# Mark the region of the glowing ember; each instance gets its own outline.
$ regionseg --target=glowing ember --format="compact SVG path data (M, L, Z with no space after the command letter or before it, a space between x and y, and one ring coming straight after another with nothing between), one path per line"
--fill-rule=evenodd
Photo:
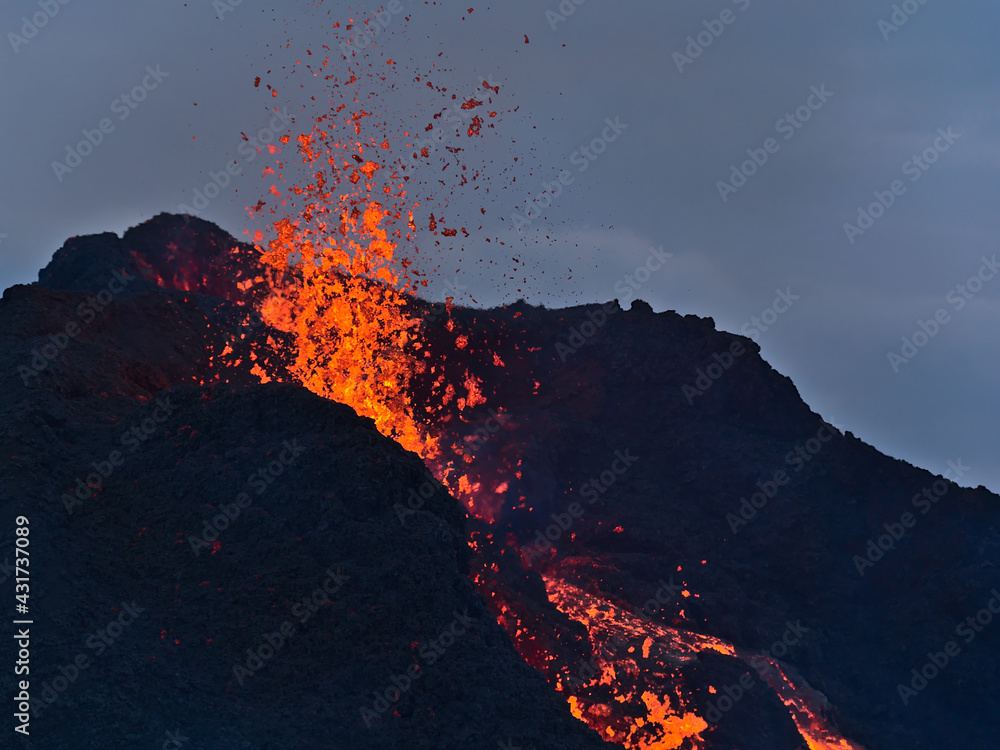
M397 287L398 279L386 268L394 250L382 225L387 213L373 200L361 210L342 211L339 233L320 237L286 219L274 223L279 237L271 242L262 260L279 268L285 265L289 256L303 258L302 277L278 291L264 303L261 311L267 323L296 337L297 355L292 371L302 384L319 395L351 405L360 414L373 418L379 430L424 457L437 455L436 442L416 423L408 393L409 378L422 367L409 345L417 323L402 311L406 299ZM361 243L345 237L349 232L363 238Z
M795 685L776 661L747 652L717 638L671 628L644 619L561 580L543 576L550 599L561 611L586 626L597 655L594 661L599 669L581 691L600 685L611 687L610 700L585 699L578 688L569 698L572 712L607 738L618 741L631 750L664 750L683 747L704 748L704 734L708 723L690 710L690 700L676 681L677 671L669 663L683 663L699 652L710 650L741 659L754 668L763 661L762 676L789 709L793 720L809 750L864 750L859 746L841 737L822 716L827 704L825 697L805 684ZM646 708L646 715L634 717L627 728L621 729L623 712L617 704L636 704L640 701ZM645 683L670 685L673 695L666 696L649 689L625 688L626 681L630 686ZM623 639L642 644L641 658L634 650L612 649L607 646ZM654 649L659 651L659 658L649 659Z
M448 407L462 413L486 404L481 379L468 372L435 373L427 345L421 341L421 318L411 316L407 294L428 281L411 268L412 260L395 255L400 242L413 242L420 204L407 196L414 144L407 140L397 147L386 136L387 124L358 104L360 93L349 93L354 84L371 85L384 78L347 62L346 81L332 74L330 96L341 96L342 103L312 118L309 131L281 137L282 146L295 145L297 159L281 155L262 174L278 182L269 186L274 205L261 201L249 211L254 218L266 209L276 216L266 233L274 236L261 248L264 232L255 233L261 261L271 272L262 277L267 297L257 306L265 322L292 337L293 358L288 373L313 392L353 407L360 414L372 418L380 431L421 456L458 498L483 518L491 520L506 486L502 481L483 482L466 474L470 448L456 435L442 441L442 424L434 421ZM433 386L416 401L414 379L424 376ZM429 213L425 223L434 233L446 218ZM455 349L472 349L468 334L454 337ZM465 99L462 111L482 106L482 97ZM478 133L482 120L472 115L468 134ZM457 230L442 229L447 237L457 236ZM361 136L370 126L377 137ZM460 149L446 148L449 160ZM498 91L483 81L483 90Z
M711 649L734 656L732 647L711 637L685 633L648 622L565 582L549 577L543 577L550 600L563 612L587 627L595 654L591 661L595 672L582 686L578 683L587 673L583 668L558 688L574 693L568 697L572 712L607 739L621 743L630 750L667 750L704 747L703 735L709 724L692 710L690 698L678 684L677 666L702 650ZM625 643L641 644L641 653L633 646L628 648ZM656 689L668 685L672 695Z
M480 518L490 522L527 499L509 491L520 474L520 458L506 456L503 471L471 473L475 443L461 431L467 415L487 402L481 379L471 372L445 368L440 341L432 362L421 318L412 316L409 295L428 282L395 252L402 241L412 241L418 225L450 239L458 236L445 215L420 214L419 203L407 197L408 169L429 159L430 150L408 141L394 148L385 131L364 139L361 132L375 121L348 89L360 80L349 60L348 79L326 76L344 102L312 120L309 131L279 139L286 148L294 139L300 179L284 177L294 161L280 156L263 174L282 183L270 185L270 205L262 200L249 211L255 217L266 208L275 215L264 250L262 231L254 237L265 272L239 283L241 292L253 288L256 307L266 323L287 335L291 346L290 376L317 394L349 405L406 448L419 454L439 479ZM643 618L552 576L544 578L549 599L563 614L585 626L594 653L588 668L574 675L534 638L544 622L524 623L482 575L476 579L525 661L553 677L556 689L566 695L571 712L607 739L632 750L697 750L704 747L710 730L684 683L680 668L707 650L750 662L756 658L717 638L670 628ZM861 750L838 735L823 718L824 698L806 685L795 685L774 661L765 678L789 710L810 750ZM454 352L487 351L495 367L506 367L502 359L454 328L449 297L445 325ZM252 353L253 371L263 382L279 376ZM469 114L465 136L482 136L483 117ZM459 111L477 110L485 101L468 96ZM185 277L171 280L179 289L198 288ZM479 97L499 90L483 80ZM425 386L417 399L417 380ZM447 147L452 156L463 149Z

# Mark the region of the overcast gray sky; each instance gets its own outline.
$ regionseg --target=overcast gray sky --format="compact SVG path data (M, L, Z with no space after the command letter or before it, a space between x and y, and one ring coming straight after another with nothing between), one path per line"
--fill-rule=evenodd
M411 71L444 66L439 78L463 91L476 76L502 83L495 101L505 112L484 138L463 142L469 159L495 174L488 213L480 216L482 194L448 197L455 223L484 223L483 233L468 239L454 281L485 306L518 298L553 306L621 298L622 283L659 247L672 255L637 291L657 309L712 316L720 329L741 333L754 316L774 323L754 335L771 365L790 377L813 410L891 455L942 474L957 461L972 468L959 483L1000 491L1000 396L995 385L1000 364L1000 272L990 266L998 251L1000 5L968 2L820 2L806 0L618 1L602 0L495 3L400 0L404 12L389 17L373 60L389 55ZM200 214L239 237L249 224L244 208L263 192L258 168L240 155L241 135L269 126L273 105L300 112L307 94L288 85L272 100L251 79L326 42L335 51L347 18L376 14L382 4L189 0L161 2L6 0L0 13L5 189L0 211L0 286L31 282L67 236L126 229L164 210L173 212L234 158L244 169ZM563 171L574 179L522 232L513 227L512 215ZM106 117L113 127L71 173L52 164ZM430 107L416 90L397 87L380 104L403 119ZM527 284L506 285L501 278L521 268L509 258L518 256L532 274ZM118 98L138 85L148 90L133 108ZM779 290L793 300L770 312ZM428 261L447 252L428 246ZM486 233L508 244L484 243Z

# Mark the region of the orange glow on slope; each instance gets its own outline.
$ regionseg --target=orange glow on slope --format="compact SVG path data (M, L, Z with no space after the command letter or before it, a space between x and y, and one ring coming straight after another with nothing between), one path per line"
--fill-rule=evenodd
M822 715L828 704L824 696L805 684L795 684L773 659L757 656L715 637L674 629L642 618L556 578L543 576L549 598L560 611L586 626L596 652L598 673L585 688L595 685L612 686L613 701L620 704L635 703L639 697L646 708L646 716L634 718L631 728L621 729L622 711L611 702L589 701L578 696L569 696L572 713L603 735L620 742L630 750L666 750L683 747L702 748L707 722L687 708L688 702L677 686L673 695L660 698L656 692L624 689L624 675L635 673L637 665L641 664L641 676L656 681L665 675L672 677L669 662L682 663L702 651L713 650L725 655L739 658L754 668L763 661L766 666L758 671L790 711L791 717L809 750L864 750L860 746L840 736ZM617 649L609 660L600 655L614 637L642 645L642 661L633 650ZM649 662L650 653L655 647L660 653L659 658Z
M373 418L379 431L426 458L437 454L437 444L415 420L407 389L411 375L424 367L409 346L418 323L403 312L405 301L397 278L388 267L394 247L382 225L388 214L378 202L358 200L365 210L340 211L340 223L334 232L322 236L304 221L279 220L273 225L279 237L268 244L270 249L261 259L277 268L286 267L289 256L302 259L301 277L274 292L260 308L264 320L277 329L293 334L297 347L292 373L305 386L319 395L352 406L359 414ZM359 236L360 243L347 234ZM324 207L313 205L317 213Z
M486 404L481 380L467 371L453 384L440 375L430 396L438 402L413 404L413 378L428 372L427 351L420 339L421 320L406 313L410 285L393 268L408 263L394 256L399 239L411 237L392 225L413 214L402 186L379 185L368 178L381 168L368 160L362 181L350 161L342 160L350 175L316 173L316 181L304 187L293 187L289 192L307 199L297 219L280 218L271 225L276 236L261 253L261 260L276 272L259 312L266 323L293 336L294 361L289 371L297 381L319 395L349 405L362 415L372 418L380 432L420 455L443 483L476 514L490 521L499 505L493 493L480 493L481 484L465 475L465 453L460 441L441 442L442 425L417 420L415 413L433 415L453 400L459 412ZM340 143L324 132L321 137L298 138L304 163L338 163L331 153L364 149L359 142ZM339 181L351 186L341 195L326 187ZM460 335L455 346L468 346L468 338ZM392 208L387 208L373 196L379 194Z
M421 456L438 479L475 514L490 522L525 497L508 496L510 474L517 475L519 460L506 457L489 472L473 473L461 425L441 419L446 405L453 403L461 418L485 402L482 380L467 371L447 378L437 372L422 338L422 320L410 315L407 295L413 293L410 259L397 256L399 243L412 240L418 224L436 232L444 216L413 216L419 204L407 196L407 178L395 165L386 133L365 140L361 133L374 117L353 99L312 120L310 131L280 138L282 146L291 144L303 168L299 180L284 177L293 162L271 147L280 156L264 173L284 182L268 190L272 220L266 249L256 245L268 273L254 279L268 289L259 311L265 322L291 337L291 377L319 395L348 405L373 420L378 430ZM610 741L632 750L700 750L710 726L695 710L693 698L685 688L679 668L707 649L747 661L751 658L722 640L653 623L558 579L544 578L549 599L561 612L586 627L593 649L593 674L572 684L565 680L565 666L556 681L556 689L566 695L571 712ZM821 715L822 696L803 685L796 685L775 665L767 680L787 707L811 750L860 750L831 730ZM546 623L520 621L514 612L497 614L524 659L537 668L556 667L556 659L535 637ZM435 378L428 402L414 403L414 381ZM479 345L464 332L454 337L454 350L467 352ZM482 118L472 117L466 137L481 136ZM349 70L350 78L331 87L351 86L360 80ZM253 217L269 205L262 201L249 211ZM253 371L263 380L270 376L256 363ZM483 103L471 98L461 109L471 109ZM449 297L446 330L453 333ZM495 367L505 367L497 354L491 355ZM441 229L446 238L457 235L454 229ZM186 278L173 281L188 289ZM427 163L426 147L418 164Z
M561 580L543 576L550 601L563 613L586 626L595 652L591 663L596 666L595 674L581 687L571 687L571 681L558 685L560 690L575 692L567 698L573 713L608 740L622 743L628 750L675 750L681 748L703 748L708 723L693 711L690 698L678 685L677 665L685 662L700 651L710 649L733 656L735 652L731 646L713 638L671 629L646 621ZM673 694L667 695L656 688L667 685ZM633 645L626 647L613 645L623 641ZM621 709L625 704L632 708L627 712Z
M784 705L789 708L793 720L810 750L865 750L861 746L840 736L822 716L821 710L829 706L825 696L804 684L795 684L774 660L763 657L750 657L749 661L763 660L770 669L764 671L762 678L773 688Z
M407 177L393 160L394 149L380 129L376 138L361 136L367 127L385 128L352 99L312 119L310 132L282 136L281 143L295 148L295 158L280 156L262 174L282 182L269 193L281 200L267 208L274 217L267 231L271 238L262 249L263 231L254 236L261 261L270 272L260 279L267 295L258 308L263 321L291 337L290 376L317 394L351 406L361 415L372 418L379 431L422 457L438 477L474 513L490 521L499 503L496 492L482 492L483 482L467 475L468 454L458 435L442 441L445 431L436 416L450 403L461 412L486 404L481 379L468 372L441 373L419 404L414 403L414 379L428 373L430 353L421 338L422 319L411 314L407 295L414 293L410 259L396 255L399 242L413 240L418 203L407 197ZM454 346L459 349L472 346L468 335L457 335ZM262 201L249 210L251 217L262 213L268 204ZM362 81L352 74L346 84Z

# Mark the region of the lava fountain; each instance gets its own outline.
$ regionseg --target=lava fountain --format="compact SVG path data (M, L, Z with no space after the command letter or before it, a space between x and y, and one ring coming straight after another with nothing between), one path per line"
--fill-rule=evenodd
M488 525L503 514L507 484L521 477L516 455L498 464L492 477L471 474L462 420L453 417L488 402L483 386L490 376L449 365L448 358L469 346L468 335L455 331L449 302L432 348L422 316L412 313L412 294L427 283L397 251L401 242L412 242L418 222L436 232L441 215L421 218L420 203L408 197L409 176L397 157L402 149L411 160L432 158L410 140L394 146L385 132L361 136L373 117L349 91L386 78L343 56L346 74L328 74L329 57L311 75L322 75L343 100L309 119L309 131L283 137L263 175L274 178L269 198L248 209L252 219L268 210L274 217L266 230L253 235L262 272L241 282L241 290L254 286L257 311L269 326L284 333L290 344L290 377L317 394L348 405L373 420L380 431L421 456L436 475L476 517ZM555 689L565 695L571 711L605 739L633 750L697 749L707 747L712 731L683 682L679 669L705 651L714 651L760 667L761 659L717 638L671 628L634 614L603 596L573 585L549 572L544 578L545 593L562 614L584 627L594 654L593 673L585 680L567 680L570 669L533 638L546 624L512 617L496 595L502 585L486 565L475 579L525 660L546 674ZM810 750L861 750L834 731L823 717L823 698L805 684L794 684L777 662L767 661L762 676L786 706ZM460 104L472 119L455 137L482 138L484 119L474 112L489 103L499 87L483 80L479 99L471 97ZM259 366L267 359L252 357L261 380L282 377ZM446 90L416 76L415 81L445 95ZM441 347L441 328L451 339ZM460 185L470 184L462 166ZM496 353L493 364L504 366ZM291 147L294 157L282 156Z

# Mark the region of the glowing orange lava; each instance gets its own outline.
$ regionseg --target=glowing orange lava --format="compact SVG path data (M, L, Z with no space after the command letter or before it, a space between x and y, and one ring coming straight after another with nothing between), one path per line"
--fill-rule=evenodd
M646 621L561 580L543 576L550 599L561 611L586 626L595 652L591 662L595 673L580 686L581 678L588 676L584 667L557 688L572 693L568 698L572 713L608 740L619 742L630 750L675 750L679 748L702 748L708 723L692 710L689 697L675 687L669 696L655 689L663 685L675 686L679 675L675 668L702 650L710 649L734 656L732 647L712 637L683 633ZM627 714L620 709L627 704L634 709ZM655 644L657 654L650 654Z
M261 262L267 267L266 298L258 307L264 322L292 337L294 360L289 369L291 376L315 393L353 407L359 414L372 418L379 431L421 456L456 496L481 517L490 518L497 499L465 474L466 455L461 440L442 443L434 416L450 403L460 412L485 404L481 380L467 371L448 379L426 360L431 355L421 340L421 319L408 313L408 293L414 293L410 259L396 257L399 242L412 240L419 203L407 198L407 179L394 159L394 148L382 131L366 139L361 137L366 127L382 128L369 111L346 102L315 118L310 131L280 138L283 146L294 144L295 158L281 156L262 172L279 183L270 185L273 206L263 201L249 210L252 217L262 214L266 205L274 216L267 233L274 236L261 248L264 232L255 235ZM413 379L426 373L432 382L431 394L415 405ZM469 346L468 336L458 335L454 345L459 349ZM430 214L430 226L441 220ZM353 74L347 83L359 81Z
M703 748L707 722L690 710L684 692L675 685L672 696L662 696L649 690L623 689L622 673L635 674L637 668L643 678L655 683L674 675L669 662L680 664L707 649L741 659L754 668L764 660L763 668L757 670L788 708L794 722L809 750L864 750L860 746L840 736L822 714L828 705L824 696L803 683L795 684L775 661L738 648L718 638L675 629L642 618L561 580L543 576L550 599L561 611L585 625L598 654L594 661L600 669L584 688L599 685L611 686L613 702L588 701L572 694L569 699L572 712L605 737L621 742L630 750L665 750L684 747ZM627 730L619 729L621 711L613 704L638 703L637 698L645 705L647 715L635 718ZM630 643L642 643L641 655L632 648L618 650L610 660L600 655L608 652L606 644L623 638ZM660 655L650 662L653 647Z
M408 387L411 376L423 368L411 344L418 323L402 310L407 301L398 286L398 279L388 268L394 246L382 224L388 214L377 201L369 201L362 211L341 211L338 229L321 237L302 224L285 219L274 223L279 238L271 241L262 261L279 268L286 266L289 257L302 261L301 276L279 289L261 306L264 320L280 330L293 334L297 345L293 373L302 384L317 394L352 406L360 414L372 418L381 432L424 457L437 456L437 442L415 421ZM360 242L349 238L348 234L362 238Z
M266 244L261 231L254 238L266 272L249 282L267 289L258 310L266 323L291 338L290 376L317 394L348 405L374 421L378 430L421 456L440 480L479 517L491 522L506 502L511 477L471 475L466 467L471 461L455 428L435 421L446 405L461 412L487 403L481 379L466 371L448 379L437 367L422 336L422 318L413 317L408 295L414 291L409 259L397 256L399 242L412 240L417 224L435 230L444 217L413 217L420 204L407 197L407 178L393 164L393 150L384 132L366 139L361 134L372 114L353 99L312 120L310 131L279 139L285 148L294 141L295 157L280 156L263 172L281 183L271 185L268 198L249 210L259 216L266 205L274 216ZM591 672L574 679L564 664L555 688L566 695L572 713L608 739L632 750L696 750L704 747L710 726L694 709L694 700L684 686L679 668L707 650L746 660L753 658L717 638L673 629L643 618L554 577L545 577L546 593L562 613L585 626L594 649ZM794 685L775 662L768 681L788 707L810 750L860 750L832 730L822 717L822 696L804 685ZM497 615L527 662L536 666L552 663L553 656L540 652L527 624L503 610ZM467 333L454 333L449 301L445 330L454 336L454 350L466 352L474 346ZM420 403L415 403L415 379L433 384ZM475 115L468 124L467 137L481 134L484 120ZM349 67L350 78L333 87L350 86L360 81ZM484 103L471 97L461 107L468 111ZM255 361L253 371L264 380L272 377ZM505 366L494 353L494 366ZM483 90L497 91L484 81Z

